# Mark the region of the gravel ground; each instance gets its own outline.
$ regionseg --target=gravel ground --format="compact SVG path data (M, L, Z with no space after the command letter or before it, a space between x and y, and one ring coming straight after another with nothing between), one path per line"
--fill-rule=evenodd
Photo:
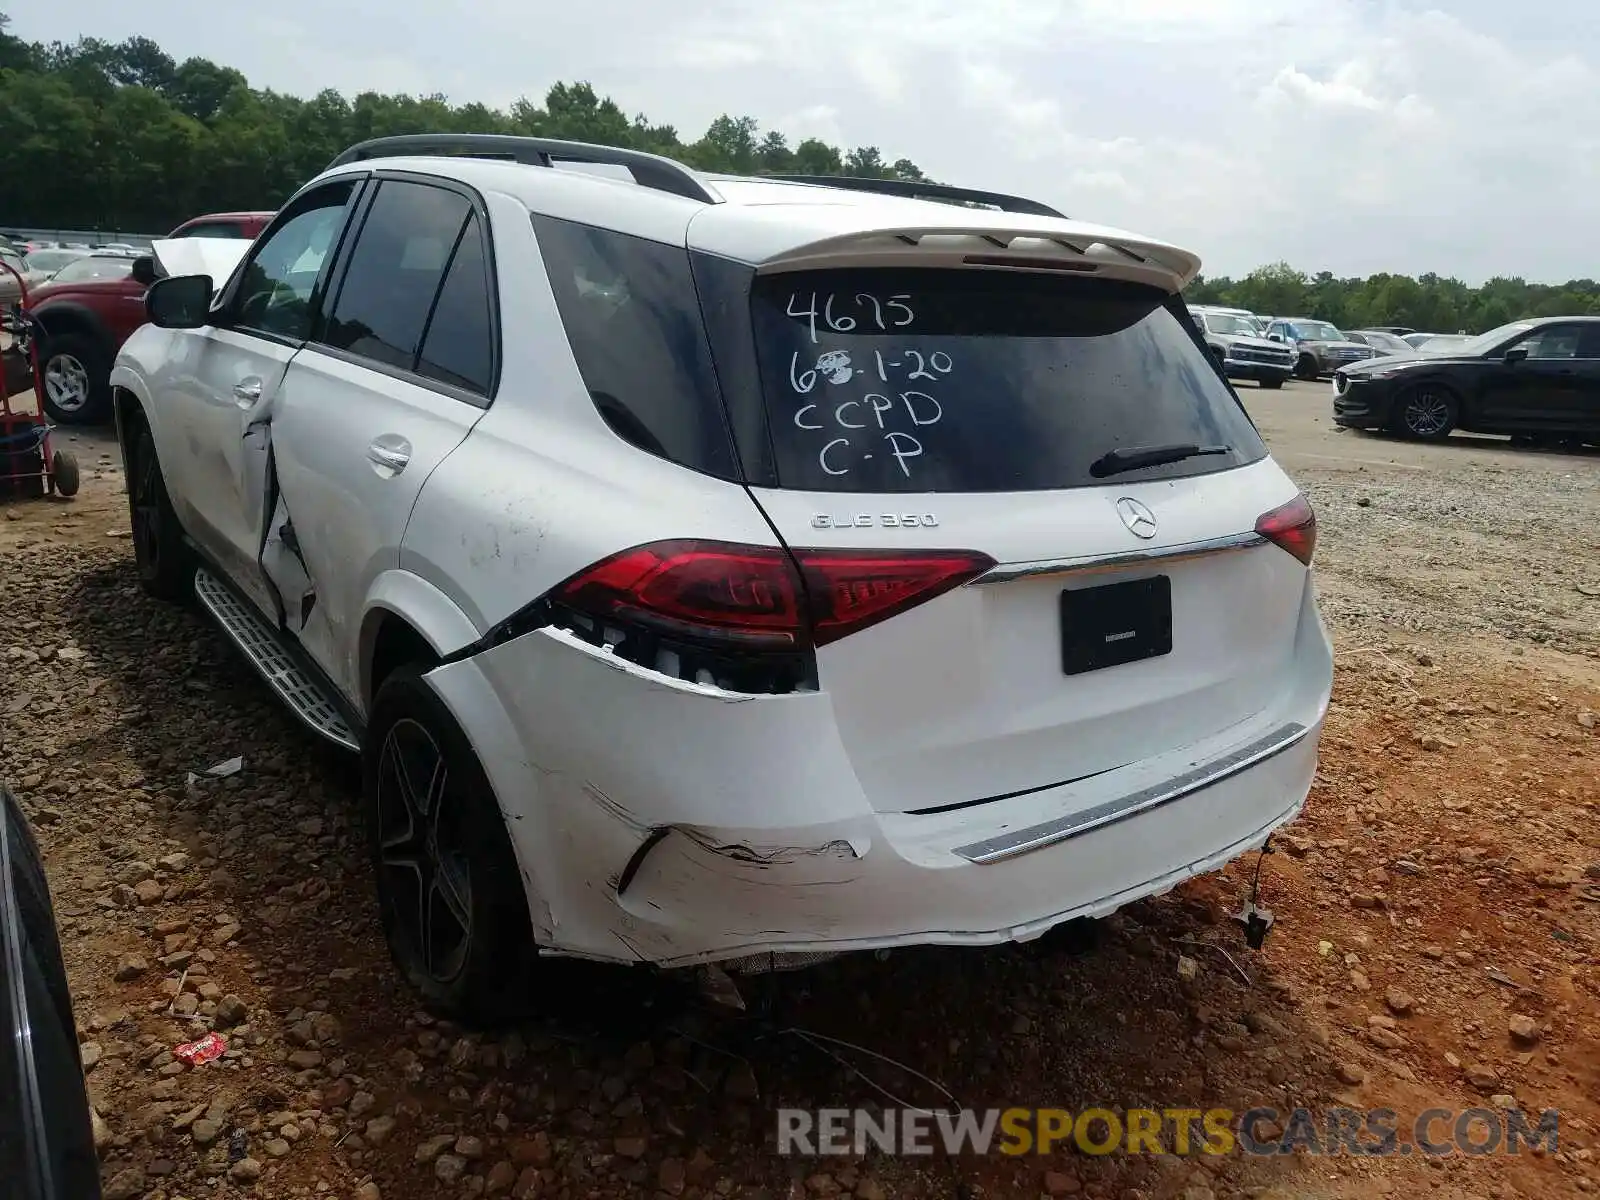
M1466 463L1454 471L1364 473L1362 478L1303 469L1295 473L1317 506L1323 539L1317 553L1324 616L1338 629L1354 632L1376 625L1446 637L1491 635L1593 658L1600 654L1600 459L1569 471Z
M1559 1196L1600 1188L1590 1149L1600 1115L1595 878L1600 624L1600 493L1593 476L1467 467L1459 472L1299 473L1321 512L1320 584L1340 648L1337 692L1309 810L1266 864L1264 897L1279 921L1262 954L1249 953L1223 914L1241 899L1251 863L1122 912L1096 931L993 952L930 951L845 961L765 981L738 1017L710 1012L679 987L606 971L552 971L544 1019L486 1038L421 1015L387 964L355 816L351 767L295 727L216 632L192 614L147 602L132 577L120 481L103 458L72 505L14 504L0 519L0 769L38 827L56 897L111 1200L246 1197L800 1197L1185 1197ZM969 1106L1388 1106L1400 1111L1509 1103L1562 1109L1560 1151L1516 1158L1097 1157L799 1160L775 1154L775 1107L940 1103L934 1080ZM214 1028L230 1040L221 1061L188 1069L172 1048ZM229 778L190 777L237 755L244 769Z

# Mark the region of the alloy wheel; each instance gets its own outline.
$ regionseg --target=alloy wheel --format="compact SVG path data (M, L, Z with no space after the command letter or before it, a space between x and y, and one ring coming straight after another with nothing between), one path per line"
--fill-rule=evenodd
M449 803L450 774L447 759L433 735L418 721L403 717L388 729L379 756L376 798L380 868L396 921L427 976L443 984L456 978L465 966L473 934L471 873L460 835L460 807Z
M1404 406L1402 418L1407 430L1418 437L1433 437L1447 429L1451 421L1449 400L1444 396L1431 388L1421 388L1412 392Z
M44 385L48 396L57 409L63 412L75 412L83 408L88 402L91 390L88 370L80 360L71 354L59 353L49 358L43 370Z

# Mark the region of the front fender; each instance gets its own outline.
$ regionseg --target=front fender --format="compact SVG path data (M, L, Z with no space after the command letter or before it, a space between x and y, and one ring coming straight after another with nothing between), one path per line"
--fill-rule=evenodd
M157 421L148 378L138 363L127 361L120 354L109 373L109 383L114 395L113 412L115 438L122 455L124 476L126 472L128 449L128 432L127 427L130 407L136 407L151 430L153 438L157 436ZM117 396L120 391L132 397L131 405Z
M149 324L138 329L123 343L114 360L109 377L110 387L130 393L137 401L159 451L165 448L162 414L156 400L157 382L172 350L170 332ZM122 436L123 405L116 406L119 441Z

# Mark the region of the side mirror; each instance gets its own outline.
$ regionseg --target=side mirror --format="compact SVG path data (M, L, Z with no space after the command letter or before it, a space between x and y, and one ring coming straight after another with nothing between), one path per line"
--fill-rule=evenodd
M1504 355L1504 360L1507 365L1513 365L1525 361L1528 357L1528 348L1523 346L1509 348Z
M1279 332L1270 332L1265 336L1270 340L1282 343L1285 339L1283 334Z
M145 255L134 258L131 267L130 277L137 283L147 287L155 282L157 278L153 256Z
M152 323L162 328L177 329L200 328L210 323L210 309L213 292L212 277L205 275L190 275L160 279L151 284L145 298L147 313Z

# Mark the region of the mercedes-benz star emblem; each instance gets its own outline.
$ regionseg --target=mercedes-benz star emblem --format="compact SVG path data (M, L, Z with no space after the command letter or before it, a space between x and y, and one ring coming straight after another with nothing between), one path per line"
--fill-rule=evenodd
M1150 509L1142 503L1130 497L1123 497L1117 501L1116 506L1118 514L1125 525L1135 536L1147 540L1155 536L1157 529L1157 523Z

